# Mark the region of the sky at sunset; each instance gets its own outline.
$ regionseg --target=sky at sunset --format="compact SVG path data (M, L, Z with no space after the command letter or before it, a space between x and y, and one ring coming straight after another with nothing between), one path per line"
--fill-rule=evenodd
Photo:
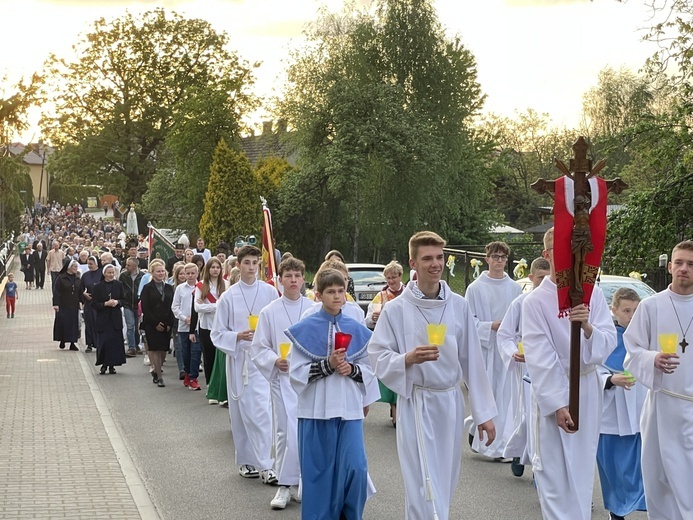
M458 34L477 59L479 81L487 98L484 110L512 117L515 110L523 111L529 108L549 113L556 125L577 126L583 93L596 84L598 72L607 65L617 68L624 66L637 71L655 48L651 44L640 42L644 29L650 25L649 13L644 0L633 0L623 3L611 0L433 0L442 24L450 35ZM112 19L129 11L135 14L161 6L185 16L206 19L216 30L226 32L230 37L230 47L250 62L260 61L263 65L256 72L256 94L269 97L279 85L277 78L285 67L289 50L303 43L302 32L305 25L316 18L318 7L325 4L332 11L341 10L343 0L178 0L156 1L98 0L0 0L0 11L3 15L3 28L0 32L0 78L4 75L12 82L42 68L45 59L51 51L62 57L70 57L71 47L96 18ZM22 137L23 141L38 140L38 130L34 128ZM261 111L254 116L258 127L268 113Z

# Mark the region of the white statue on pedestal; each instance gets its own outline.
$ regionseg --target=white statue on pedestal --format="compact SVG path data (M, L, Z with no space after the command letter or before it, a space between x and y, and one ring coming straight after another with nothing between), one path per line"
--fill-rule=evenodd
M134 203L131 203L130 208L127 215L126 224L126 231L128 235L133 235L137 236L139 233L137 220L137 216L135 212L135 207Z

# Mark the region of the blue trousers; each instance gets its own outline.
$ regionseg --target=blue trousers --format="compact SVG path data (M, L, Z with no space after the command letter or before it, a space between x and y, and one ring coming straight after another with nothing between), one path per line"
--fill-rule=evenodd
M367 496L367 467L362 420L345 420L338 418L323 420L298 418L298 443L302 485L301 520L339 520L343 518L350 520L361 520Z
M202 350L196 334L195 335L196 342L191 342L189 338L190 332L178 332L182 349L182 354L184 369L191 379L197 379L199 374L199 368Z

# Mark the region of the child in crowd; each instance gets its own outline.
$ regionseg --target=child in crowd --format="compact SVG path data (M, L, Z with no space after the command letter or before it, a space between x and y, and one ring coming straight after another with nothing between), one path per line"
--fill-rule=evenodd
M621 520L633 511L645 511L646 507L641 467L641 449L640 418L642 409L648 390L625 371L623 365L626 354L623 335L640 301L637 291L627 287L621 287L614 293L611 310L616 319L617 347L606 360L604 369L600 371L604 385L604 403L597 457L597 463L605 508L609 511L611 520Z
M178 333L182 349L184 370L185 372L183 385L191 390L201 390L197 381L202 351L195 330L191 328L191 315L196 287L198 272L197 264L189 263L184 268L187 283L178 285L175 290L172 307L173 314L178 320Z
M320 310L290 327L286 332L293 345L289 362L290 382L297 394L298 444L303 496L301 515L302 520L345 518L349 520L362 518L368 491L367 465L363 429L364 407L370 404L363 396L368 394L367 388L376 383L367 355L366 348L372 334L366 327L342 312L345 299L346 285L343 273L334 269L323 269L316 276L316 294L322 303ZM339 349L343 334L352 336L346 348Z
M18 294L18 287L14 279L14 274L9 272L8 276L8 280L3 291L5 298L6 306L7 318L14 318L15 310L15 302L19 299Z

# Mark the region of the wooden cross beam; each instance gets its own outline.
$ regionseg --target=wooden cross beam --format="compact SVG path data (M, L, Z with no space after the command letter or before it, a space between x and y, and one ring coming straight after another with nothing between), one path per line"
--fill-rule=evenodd
M574 186L574 224L571 245L573 260L570 276L569 296L573 307L581 304L584 296L583 284L585 280L585 257L593 247L590 236L589 217L591 198L589 179L597 176L606 163L603 159L592 168L592 161L587 157L588 145L584 137L580 136L573 146L574 157L570 161L569 168L560 160L555 161L556 167L566 176L573 180ZM575 432L579 427L579 396L581 324L574 321L571 326L569 412L574 423ZM543 179L539 179L530 186L540 194L548 194L554 197L555 181ZM620 178L606 181L607 192L620 193L628 187Z

